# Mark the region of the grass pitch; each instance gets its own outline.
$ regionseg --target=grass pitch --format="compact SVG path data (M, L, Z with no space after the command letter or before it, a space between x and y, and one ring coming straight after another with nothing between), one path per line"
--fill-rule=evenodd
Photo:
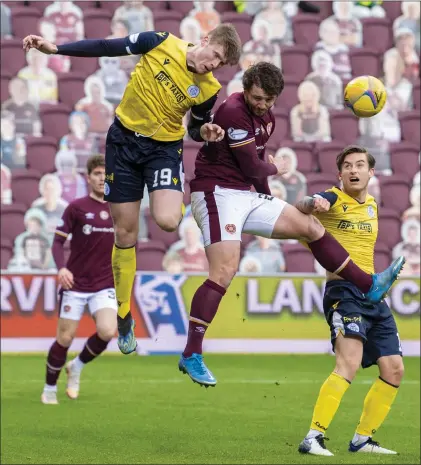
M397 457L348 453L347 447L360 416L364 397L377 375L377 368L361 371L346 394L327 435L331 439L327 444L335 457L302 456L297 451L298 445L308 429L313 407L321 384L333 368L334 360L331 356L208 355L205 359L219 381L215 388L201 388L177 371L177 357L169 356L142 357L136 356L103 356L83 369L80 399L71 402L64 394L65 373L61 375L59 386L59 406L41 405L40 396L44 382L45 355L2 355L2 381L1 462L5 464L282 464L333 463L420 464L420 358L407 358L405 379L389 416L375 438L384 446L401 452Z

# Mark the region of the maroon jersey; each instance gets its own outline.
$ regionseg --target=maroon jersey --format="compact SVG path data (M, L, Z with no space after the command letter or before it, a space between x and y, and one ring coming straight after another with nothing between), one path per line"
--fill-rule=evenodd
M268 176L278 174L275 166L264 161L265 147L275 127L275 120L273 114L270 110L262 117L257 116L252 113L245 101L243 93L234 93L223 102L214 115L213 122L225 130L225 137L221 142L204 144L198 154L195 164L195 178L190 182L191 192L212 192L216 186L241 190L249 190L253 184L257 192L271 195L267 180Z
M97 292L103 289L114 287L111 257L114 240L114 230L109 211L108 203L98 201L89 196L85 196L72 202L68 205L56 230L53 246L53 255L57 268L60 269L65 266L74 274L74 285L71 291L88 292ZM64 263L63 245L69 234L72 234L71 243L71 252L67 264Z

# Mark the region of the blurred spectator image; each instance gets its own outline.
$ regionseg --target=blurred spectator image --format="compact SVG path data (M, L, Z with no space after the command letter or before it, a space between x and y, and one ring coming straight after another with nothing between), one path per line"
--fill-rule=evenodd
M331 55L333 62L333 67L332 71L342 79L351 79L351 66L349 56L349 49L347 45L341 42L340 30L338 24L334 21L330 19L325 19L320 23L319 32L320 41L315 46L315 50L324 50Z
M419 57L415 48L415 36L411 29L407 28L400 28L394 31L394 35L395 47L404 63L404 75L409 81L413 82L419 78ZM393 48L385 53L384 59L386 59L387 55L393 52Z
M264 271L262 265L262 264L256 256L252 255L246 255L240 260L239 267L239 272L247 274L248 273L254 273L259 274L263 272Z
M420 52L420 3L411 1L402 1L401 3L402 15L395 19L393 26L393 30L395 31L399 29L404 28L410 29L413 33L415 37L415 46L418 53Z
M338 25L340 32L341 42L350 47L361 47L363 38L362 25L359 19L353 14L354 10L354 5L352 1L333 1L332 4L334 15L329 18Z
M115 105L119 104L123 96L128 80L126 73L120 68L121 63L119 57L100 57L99 60L100 69L95 74L95 76L99 77L104 84L105 92L105 99Z
M75 105L75 110L85 112L88 114L90 121L90 132L98 134L105 134L110 126L114 116L114 108L112 104L105 99L105 87L103 82L98 76L92 75L86 79L84 87L85 93L85 97L78 101Z
M37 105L40 103L57 103L58 96L57 81L56 73L49 68L48 65L49 56L40 52L35 49L31 49L26 53L26 58L28 65L18 72L18 77L19 77L27 81L29 90L29 100L33 103Z
M55 164L57 169L56 174L60 181L62 186L62 197L66 202L70 202L77 198L83 197L89 194L85 178L77 172L77 159L75 154L73 151L61 149L56 155Z
M21 250L23 239L29 235L42 235L48 239L46 232L47 220L46 216L43 211L38 208L29 208L25 214L24 219L25 231L17 236L14 243L15 253L19 253L19 250Z
M220 17L219 13L215 10L214 6L215 2L213 1L193 1L194 6L193 10L190 11L189 15L196 19L200 25L202 37L207 36L210 31L220 24Z
M402 255L407 259L401 274L403 276L420 276L420 222L413 219L409 219L403 223L401 227L401 232L402 242L398 243L394 248L392 254L394 259L395 258Z
M264 8L255 16L255 20L264 20L270 23L272 27L272 40L276 41L279 44L285 45L293 43L293 39L292 28L289 20L282 7L283 1L266 1L264 4Z
M105 38L107 39L126 38L129 34L129 26L127 22L123 20L119 19L114 19L111 23L111 30L112 34ZM124 71L128 79L131 73L139 60L139 56L135 55L128 55L126 56L122 56L118 58L120 62L120 69Z
M227 96L229 96L234 93L241 92L243 91L243 87L242 80L240 79L232 79L228 84L226 89L227 91Z
M413 179L413 186L417 186L419 189L420 187L421 172L419 170L415 175Z
M378 0L376 1L358 1L354 2L354 15L359 18L367 18L372 17L383 18L387 15L384 9L381 5L383 2Z
M254 53L250 52L242 52L239 63L240 69L234 76L233 79L241 80L245 71L252 65L258 62L257 57Z
M76 154L77 161L78 172L85 172L87 160L93 153L97 151L97 141L95 135L89 132L90 124L90 119L87 113L75 111L69 115L69 125L70 133L62 137L60 141L60 150L71 150Z
M12 177L10 169L5 165L2 162L0 166L1 166L0 191L0 203L5 205L12 203L12 198L11 181Z
M331 139L329 113L326 107L320 104L320 100L321 96L320 91L316 84L310 81L304 81L299 86L297 92L299 103L293 107L290 114L291 130L291 134L294 141L313 142L329 142Z
M179 227L179 236L182 239L171 246L170 250L177 252L182 262L182 269L186 272L194 272L192 271L200 272L208 270L208 264L204 248L202 241L201 232L192 216L187 218L184 218Z
M262 272L269 273L279 273L285 271L285 260L279 242L265 237L255 236L255 239L246 246L244 257L252 257L258 260L262 266Z
M56 54L48 55L48 67L56 73L60 73L69 72L71 64L70 57L63 55ZM57 29L55 24L49 20L45 19L41 19L39 28L40 30L40 35L49 41L53 43L57 43Z
M196 44L200 42L201 36L201 26L199 22L195 17L187 16L181 21L180 26L180 37L184 40L192 44Z
M10 169L21 168L26 167L26 146L25 141L21 136L17 135L16 131L15 118L14 114L9 111L1 111L1 118L0 130L1 134L1 141L2 163Z
M312 72L306 76L305 80L311 81L319 88L320 94L320 103L329 109L341 109L343 106L343 86L341 78L332 71L333 67L333 61L331 55L324 50L317 50L312 54L311 61Z
M47 219L46 232L50 240L54 235L55 229L60 221L63 213L68 204L62 197L62 186L58 177L54 174L48 174L44 175L40 180L39 186L39 190L41 197L37 199L32 203L32 207L36 207L43 211Z
M41 136L42 125L39 116L38 110L34 104L29 101L29 91L27 81L18 77L10 79L9 86L9 91L11 98L2 104L2 109L12 113L14 116L16 134L21 135Z
M255 19L252 24L251 29L252 40L246 42L243 46L243 53L252 53L256 55L256 61L268 61L280 67L281 62L281 58L279 45L272 42L273 36L273 25L264 19Z
M421 203L420 200L420 186L415 184L414 184L410 191L410 202L411 206L402 214L402 221L407 221L405 220L413 219L419 222L421 221L420 214Z
M71 1L65 1L59 0L54 2L45 9L44 14L44 18L55 25L56 29L56 43L59 44L81 40L84 38L84 33L83 12L81 8L76 5Z
M384 76L383 80L387 93L388 103L392 109L397 112L409 110L412 108L412 97L413 85L408 79L404 77L405 67L403 60L396 49L391 49L384 55L383 66Z
M379 179L377 176L373 175L370 179L368 185L368 194L375 198L377 205L381 205L381 189ZM377 164L377 159L376 161L376 166Z
M10 38L12 35L11 17L11 13L10 9L7 5L2 2L1 1L0 7L1 5L1 25L0 30L1 38Z
M287 201L287 191L284 185L279 179L279 176L278 179L272 179L269 183L269 188L272 196L281 200L286 201Z
M278 175L271 177L271 184L274 180L280 182L286 191L286 202L287 202L293 205L304 198L307 192L307 185L305 176L301 172L297 171L297 157L295 152L291 149L287 147L284 147L277 150L274 158L281 158L285 163L288 170L286 174L280 176Z
M166 273L175 274L173 275L179 274L183 272L183 261L179 254L176 251L170 250L164 255L162 266L164 271L168 272Z
M145 32L146 31L153 31L154 29L153 15L151 10L147 7L143 5L143 1L133 0L124 0L124 4L116 9L113 17L113 21L117 20L121 20L128 24L129 34Z

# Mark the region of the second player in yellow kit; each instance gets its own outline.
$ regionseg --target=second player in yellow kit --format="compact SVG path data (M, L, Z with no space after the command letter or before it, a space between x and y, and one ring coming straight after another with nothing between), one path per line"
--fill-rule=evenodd
M35 48L44 53L86 57L142 55L132 73L121 102L116 110L116 117L108 132L106 144L106 180L104 186L105 198L109 203L115 231L115 242L112 259L117 301L119 305L118 318L118 346L125 355L135 350L134 321L130 313L130 299L136 268L136 245L138 236L140 204L146 183L150 197L150 212L156 223L165 231L175 231L182 217L184 186L183 147L184 128L183 117L191 110L188 126L188 134L194 141L213 142L221 141L225 133L220 127L210 122L212 110L221 86L211 72L227 64L234 65L238 63L241 51L241 41L234 27L229 24L220 24L197 44L191 44L167 32L153 31L134 34L121 39L97 40L84 40L57 46L39 36L31 35L23 39L24 50Z

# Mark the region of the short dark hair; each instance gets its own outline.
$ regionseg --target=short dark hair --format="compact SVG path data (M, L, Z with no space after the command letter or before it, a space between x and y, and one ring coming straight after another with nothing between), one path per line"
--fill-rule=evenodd
M282 92L284 88L284 79L281 70L273 64L268 62L258 62L247 69L244 73L242 81L244 90L249 92L254 85L262 89L268 96L279 96Z
M376 160L368 151L368 150L363 147L355 145L351 145L346 147L337 155L336 162L337 167L340 173L346 157L353 153L358 153L365 154L366 156L369 167L371 169L375 167Z
M226 61L229 65L237 65L239 61L241 53L242 47L242 43L238 33L234 25L229 23L222 23L208 33L209 41L211 44L215 43L222 46L224 50Z
M87 162L87 170L88 176L95 168L100 167L105 167L105 159L104 155L100 154L98 154L90 156Z

